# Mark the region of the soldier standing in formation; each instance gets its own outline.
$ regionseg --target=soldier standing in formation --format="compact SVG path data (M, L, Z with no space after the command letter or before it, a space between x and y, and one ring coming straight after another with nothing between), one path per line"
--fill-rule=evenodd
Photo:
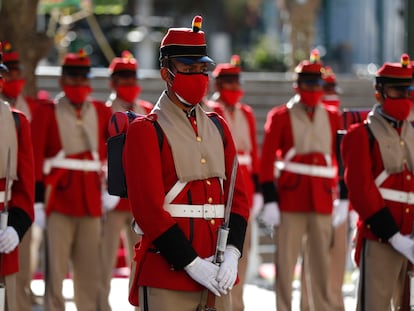
M35 214L34 223L26 233L19 246L19 271L17 274L16 284L17 300L16 310L25 311L32 311L32 295L30 285L33 276L38 264L38 260L45 222L44 210L35 204L34 208ZM3 42L3 61L9 70L3 73L4 83L0 95L1 99L8 102L14 108L24 113L26 117L30 122L36 108L40 103L32 98L27 98L23 96L22 92L25 84L25 80L22 76L19 51L14 50L9 42Z
M17 310L17 287L16 274L19 270L19 261L18 246L25 234L29 230L34 218L34 166L32 146L29 121L23 113L10 107L7 102L0 100L0 140L2 143L0 150L0 206L2 210L1 218L6 219L5 223L0 225L0 283L5 289L5 311L12 311ZM0 69L1 74L7 70L7 69L1 62ZM3 77L0 76L0 91L4 82ZM8 212L8 220L6 218ZM5 211L5 204L7 208Z
M129 198L135 221L143 233L141 243L136 249L135 258L137 267L130 293L130 301L136 305L138 300L142 311L172 310L193 311L200 305L204 307L209 290L217 297L217 310L231 311L230 291L236 281L238 261L243 251L243 245L249 211L241 170L237 171L229 224L230 231L224 253L224 260L219 267L213 263L211 257L215 254L218 229L223 223L236 150L229 128L220 116L208 114L199 106L209 87L207 71L213 61L207 56L204 33L201 29L201 16L195 16L192 28L170 28L162 40L160 49L161 77L165 82L167 89L162 94L150 115L138 118L129 125L124 151L124 162Z
M409 63L408 55L404 54L401 58L401 63L385 63L377 72L375 86L377 103L369 114L365 123L353 126L343 138L342 153L345 169L345 181L348 188L350 204L359 214L358 230L355 260L360 269L360 274L357 304L357 310L398 310L401 304L404 281L406 276L408 262L414 263L414 242L412 238L414 217L414 202L411 194L414 190L414 130L407 119L412 108L409 89L412 84L412 69Z
M102 165L106 160L107 126L112 113L103 103L93 102L88 96L92 90L90 84L90 60L81 49L78 53L68 53L64 58L61 76L59 81L62 91L51 104L45 104L38 107L32 121L32 136L35 147L36 191L36 202L43 202L47 218L47 254L45 308L49 311L65 310L65 306L62 294L62 283L71 266L73 273L74 295L77 311L96 311L98 307L98 290L100 279L99 274L102 206L101 202L102 180Z
M263 199L258 178L259 163L256 133L256 121L253 109L246 104L240 102L244 92L241 85L240 77L241 71L239 55L233 55L230 63L218 64L214 70L212 75L215 80L214 88L215 92L207 104L210 109L223 117L229 126L236 146L240 168L244 179L249 206L251 207L250 220L254 220L256 215L263 205ZM247 228L245 241L243 249L245 254L239 261L238 274L240 281L231 291L233 307L232 311L240 311L244 310L243 296L243 288L245 283L248 264L248 255L250 250L251 240L251 225L249 220Z
M120 239L120 233L122 232L126 238L127 262L128 267L131 263L134 246L141 238L131 229L132 215L130 205L128 199L111 196L104 190L103 195L104 221L103 225L102 248L102 289L100 293L100 311L107 311L111 310L108 300L110 292L110 285L114 266L115 266ZM110 85L112 92L106 102L106 106L112 108L112 112L120 112L131 111L137 114L144 115L151 112L153 106L150 102L140 99L139 96L141 89L137 79L138 62L129 51L124 51L121 57L117 57L113 59L109 67Z
M297 78L294 87L297 94L285 105L273 108L267 115L261 158L260 178L264 194L263 222L276 227L275 242L278 250L275 255L277 311L291 310L293 273L298 257L303 249L306 260L305 279L307 283L309 303L314 310L330 310L328 280L329 253L332 239L332 211L337 187L336 146L336 134L340 126L340 119L337 112L326 109L320 101L323 94L322 82L322 65L319 60L319 54L314 50L311 55L311 60L303 60L296 68ZM277 165L276 175L274 169L275 161Z

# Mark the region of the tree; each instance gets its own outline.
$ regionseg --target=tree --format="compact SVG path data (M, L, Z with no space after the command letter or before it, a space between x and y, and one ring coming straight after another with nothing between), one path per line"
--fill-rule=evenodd
M0 17L0 39L10 42L15 49L19 52L23 71L23 75L26 79L25 94L31 96L35 96L37 91L36 86L36 79L35 72L38 62L48 54L54 43L53 38L48 36L45 31L39 33L36 29L37 19L37 9L39 0L1 0Z

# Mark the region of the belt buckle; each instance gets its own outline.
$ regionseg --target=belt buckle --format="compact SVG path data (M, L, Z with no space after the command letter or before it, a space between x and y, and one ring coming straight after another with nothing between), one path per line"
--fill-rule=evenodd
M203 210L203 218L206 220L210 220L214 218L215 214L215 209L213 205L209 204L203 204L202 208Z

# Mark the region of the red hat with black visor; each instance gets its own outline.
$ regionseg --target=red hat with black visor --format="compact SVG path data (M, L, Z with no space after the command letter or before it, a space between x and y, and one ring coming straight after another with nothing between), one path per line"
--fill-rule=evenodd
M297 75L296 83L294 87L295 91L300 95L300 101L305 105L311 108L315 107L319 103L321 98L323 95L323 80L322 75L323 69L323 65L320 60L320 55L318 49L313 49L310 54L310 58L302 61L296 66L295 71Z
M412 87L413 77L413 72L408 54L405 53L401 55L400 63L393 63L387 62L383 64L376 74L375 85L377 99L382 103L382 110L390 117L397 120L405 120L410 114L412 107L412 100L410 92L410 88Z
M162 40L160 47L160 57L161 67L167 68L170 74L171 80L168 85L179 101L187 107L199 104L207 93L209 80L207 70L211 70L214 66L214 62L207 54L207 49L204 32L201 30L202 20L202 16L194 16L192 23L192 28L170 28ZM172 60L189 67L180 71ZM201 63L203 68L198 68Z
M87 54L84 49L79 49L77 53L67 53L64 58L62 65L62 75L66 75L73 76L79 75L83 76L90 77L91 64L89 58Z
M202 16L194 16L192 23L192 28L170 28L162 40L160 48L160 61L166 58L175 58L180 62L186 64L191 64L199 62L204 62L208 64L214 64L214 62L207 54L207 49L205 37L205 33L201 30L202 24Z

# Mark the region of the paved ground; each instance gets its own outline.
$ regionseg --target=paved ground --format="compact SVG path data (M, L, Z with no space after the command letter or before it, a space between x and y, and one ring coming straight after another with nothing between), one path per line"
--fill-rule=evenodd
M258 280L250 284L245 285L245 311L275 311L275 296L274 292L271 288L271 283L263 280ZM129 303L127 299L128 287L128 278L112 278L111 290L109 298L113 311L134 311L134 309ZM63 290L64 296L67 300L66 307L66 311L76 311L76 308L72 300L73 298L73 292L72 281L68 279L64 281ZM353 296L353 286L349 286L345 285L344 288L346 311L355 310L355 300ZM44 284L42 280L34 280L32 283L32 289L35 294L41 296L44 292ZM292 285L295 289L293 293L293 311L299 311L299 303L300 293L297 283ZM39 306L34 306L32 311L43 311L43 308Z

